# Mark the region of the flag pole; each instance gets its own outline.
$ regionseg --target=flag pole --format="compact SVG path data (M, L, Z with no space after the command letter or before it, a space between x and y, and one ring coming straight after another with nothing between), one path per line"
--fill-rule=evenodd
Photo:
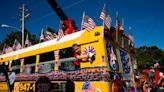
M105 26L104 21L105 19L104 19L102 24L103 26L104 28ZM105 2L103 8L106 8ZM107 17L105 13L105 18Z
M104 38L104 35L105 23L104 21L106 20L104 18L102 25L103 27L102 38ZM103 8L103 9L106 8L105 2ZM105 13L105 17L106 19L106 15Z
M40 55L38 55L40 54L36 55L36 60L35 67L36 65L35 69L35 72L38 72L39 65L40 59ZM41 44L41 36L43 33L44 29L43 27L40 34L39 44L40 42ZM40 48L40 44L39 45L38 49L39 48ZM39 50L40 49L37 50L38 52ZM43 35L43 36L44 36L45 35Z
M60 20L58 33L57 36L58 39L59 37L59 32L62 26L61 23L63 22ZM65 31L65 30L64 29L64 31Z
M41 36L43 32L44 28L42 28L40 35ZM39 43L41 43L41 39L39 39Z
M3 50L3 52L4 50L6 54L6 49L5 51L6 47L6 43L4 43Z
M85 12L85 10L83 13L81 25L81 31L82 29L82 25L84 20Z

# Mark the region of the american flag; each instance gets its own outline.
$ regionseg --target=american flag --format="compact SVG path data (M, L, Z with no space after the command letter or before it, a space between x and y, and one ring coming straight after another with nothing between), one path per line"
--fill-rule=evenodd
M40 35L40 41L44 41L44 39L43 28Z
M12 50L17 50L22 48L22 47L18 40L16 38L12 47L14 49Z
M46 31L46 39L49 40L54 38L52 33L48 31Z
M30 43L28 34L26 35L25 46L27 47L31 45L31 41Z
M102 11L100 15L100 19L105 20L107 16L106 4L105 6L105 3Z
M8 46L7 46L5 50L5 53L8 53L13 51L12 47Z
M56 50L55 52L54 50L55 60L59 60L59 54L60 50Z
M5 43L2 51L2 54L5 54L6 52L6 45Z
M94 29L96 25L92 18L88 17L90 16L84 15L82 22L82 27L85 28L90 32Z
M64 35L64 34L62 29L59 29L58 34L57 41L59 41Z
M109 29L110 29L111 23L111 18L108 14L106 18L104 21L104 22Z
M100 19L102 19L107 27L110 29L111 24L111 20L112 21L110 16L107 12L106 6L105 3L102 11L100 15Z

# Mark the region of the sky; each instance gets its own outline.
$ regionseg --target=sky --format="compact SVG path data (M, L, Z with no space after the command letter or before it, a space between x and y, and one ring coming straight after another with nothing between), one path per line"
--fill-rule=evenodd
M102 22L99 18L101 12L104 4L106 4L108 12L112 19L112 26L115 26L116 16L116 12L118 12L120 22L124 17L124 23L125 33L128 34L129 32L129 27L131 27L131 31L134 37L135 43L135 47L146 46L154 46L154 45L164 50L164 38L164 4L164 0L57 0L58 3L63 10L66 15L70 18L74 18L76 24L80 29L81 25L81 22L83 13L85 10L86 15L90 16L95 21L97 26L101 26ZM25 20L25 28L29 30L31 33L36 34L39 39L39 37L41 30L47 26L53 27L54 29L58 31L60 19L50 6L47 1L48 0L1 0L0 5L0 25L5 24L16 27L21 29L21 20L20 22L21 15L19 7L21 7L23 3L24 5L25 3L25 8L29 10L30 16L29 18ZM4 28L0 27L0 41L4 40L7 34L8 34L12 31L14 31L14 29L10 28Z

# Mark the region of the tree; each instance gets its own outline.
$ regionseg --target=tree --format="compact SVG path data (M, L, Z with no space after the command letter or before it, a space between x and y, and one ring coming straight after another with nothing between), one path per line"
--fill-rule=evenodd
M163 63L164 59L164 51L163 51L157 47L155 46L146 47L148 46L143 46L138 48L137 47L136 55L139 66L139 69L146 68L153 66L157 61L161 66L161 71L163 69L164 71L164 61ZM146 64L146 67L145 66Z
M48 31L52 33L57 33L57 31L53 28L49 26L45 29Z
M32 44L36 44L40 41L39 40L36 36L35 34L31 34L26 28L25 31L25 38L28 33L29 37L29 41L30 40Z
M16 38L21 44L22 42L22 35L21 31L13 31L8 34L7 35L5 39L1 42L0 43L0 49L2 50L4 46L4 45L11 46L12 47L15 40ZM34 44L35 44L39 42L39 41L36 36L35 34L31 34L26 28L24 32L25 33L24 36L25 34L24 38L25 36L24 41L25 41L27 33L29 35L29 39L33 45Z

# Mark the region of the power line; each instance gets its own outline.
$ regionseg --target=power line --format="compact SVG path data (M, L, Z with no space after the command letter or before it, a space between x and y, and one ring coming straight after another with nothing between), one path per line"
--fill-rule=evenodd
M85 0L81 0L79 1L78 1L72 4L67 6L68 7L62 8L65 10L74 6L79 4L83 2Z
M49 16L54 15L54 12L52 12L47 14L43 16L42 16L39 18L35 19L32 21L30 22L33 23L39 21ZM66 6L68 7L63 8L63 10L65 10L79 4L83 2L85 0L81 0L79 1L78 1L74 3L71 3L73 4Z

